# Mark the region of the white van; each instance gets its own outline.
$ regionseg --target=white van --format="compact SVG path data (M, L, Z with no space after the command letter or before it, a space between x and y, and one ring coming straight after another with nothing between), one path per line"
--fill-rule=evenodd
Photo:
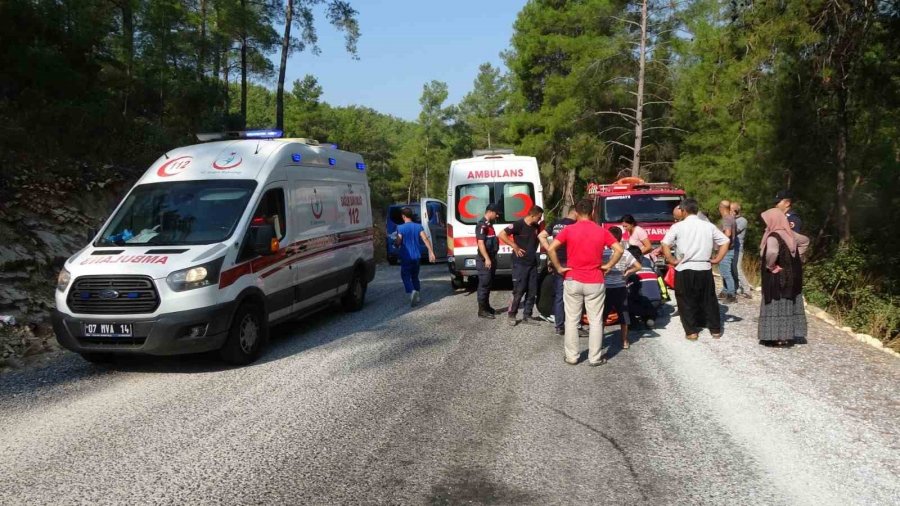
M241 365L255 360L268 339L268 326L327 307L339 299L348 311L360 310L364 303L366 287L375 274L370 193L362 156L303 139L278 139L280 131L240 132L241 139L206 143L175 149L157 160L134 186L89 245L67 260L58 280L53 325L60 344L92 361L102 361L119 352L164 355L220 350L224 360Z
M483 216L488 203L499 204L501 211L494 229L499 234L501 228L525 216L533 205L543 206L543 193L537 161L534 157L518 156L508 149L476 150L472 158L453 161L450 167L447 197L451 211L447 218L447 236L448 262L453 288L463 288L469 276L476 276L477 241L475 235L475 225ZM497 275L511 276L511 248L501 244L497 260ZM546 254L540 254L541 267L545 266Z

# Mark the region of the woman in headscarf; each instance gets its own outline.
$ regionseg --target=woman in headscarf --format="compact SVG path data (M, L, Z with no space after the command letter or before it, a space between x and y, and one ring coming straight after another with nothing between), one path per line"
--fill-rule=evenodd
M803 279L801 258L809 243L809 239L792 231L785 213L779 209L775 208L766 211L761 215L766 227L760 246L762 261L761 275L763 296L758 327L758 337L762 345L787 346L799 342L805 342L807 326L802 289Z

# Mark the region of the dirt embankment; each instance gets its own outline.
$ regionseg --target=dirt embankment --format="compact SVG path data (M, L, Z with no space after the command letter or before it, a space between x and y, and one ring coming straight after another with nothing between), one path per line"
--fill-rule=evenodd
M0 369L19 366L26 358L57 348L49 323L50 311L54 304L55 279L65 260L83 246L91 230L99 225L137 176L134 171L110 166L92 166L83 164L68 172L81 176L53 176L65 172L58 169L21 169L7 179L0 203L0 317L11 317L16 323L10 326L10 318L0 318Z

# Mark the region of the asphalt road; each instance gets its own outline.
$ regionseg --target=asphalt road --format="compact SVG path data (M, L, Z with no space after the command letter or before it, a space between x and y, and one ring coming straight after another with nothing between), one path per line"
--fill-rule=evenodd
M209 356L123 360L111 367L94 366L66 353L43 368L0 375L0 504L245 504L423 503L648 504L900 504L900 360L861 344L812 319L809 344L788 349L765 349L754 340L757 300L729 306L724 338L715 342L704 332L698 342L685 341L677 321L660 320L664 328L634 335L631 350L619 349L616 328L607 329L610 361L600 368L564 365L562 344L549 325L508 327L503 320L487 322L475 318L475 296L451 292L444 267L425 267L422 305L410 310L395 267L381 266L363 312L323 314L278 328L268 353L255 365L230 370ZM501 306L509 292L495 292L493 306Z

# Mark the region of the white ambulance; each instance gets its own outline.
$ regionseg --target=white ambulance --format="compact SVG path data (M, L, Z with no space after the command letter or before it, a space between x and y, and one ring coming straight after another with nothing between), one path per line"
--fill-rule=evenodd
M239 139L205 143L171 150L155 162L124 198L89 245L67 260L58 278L53 325L60 344L92 361L108 360L113 354L131 353L161 355L220 350L223 359L239 365L256 360L267 340L270 325L340 303L351 312L363 307L367 285L375 274L370 193L362 156L304 139L281 139L278 130L234 133Z
M538 164L534 157L518 156L508 149L475 150L472 158L453 161L450 167L447 197L450 211L447 218L447 236L448 262L453 288L462 288L471 276L477 276L476 261L478 253L474 225L483 217L487 204L494 203L500 206L499 220L494 224L496 233L509 224L525 216L533 205L543 206L543 193ZM511 276L511 248L501 244L497 264L497 275ZM540 254L541 266L545 265L546 255Z

